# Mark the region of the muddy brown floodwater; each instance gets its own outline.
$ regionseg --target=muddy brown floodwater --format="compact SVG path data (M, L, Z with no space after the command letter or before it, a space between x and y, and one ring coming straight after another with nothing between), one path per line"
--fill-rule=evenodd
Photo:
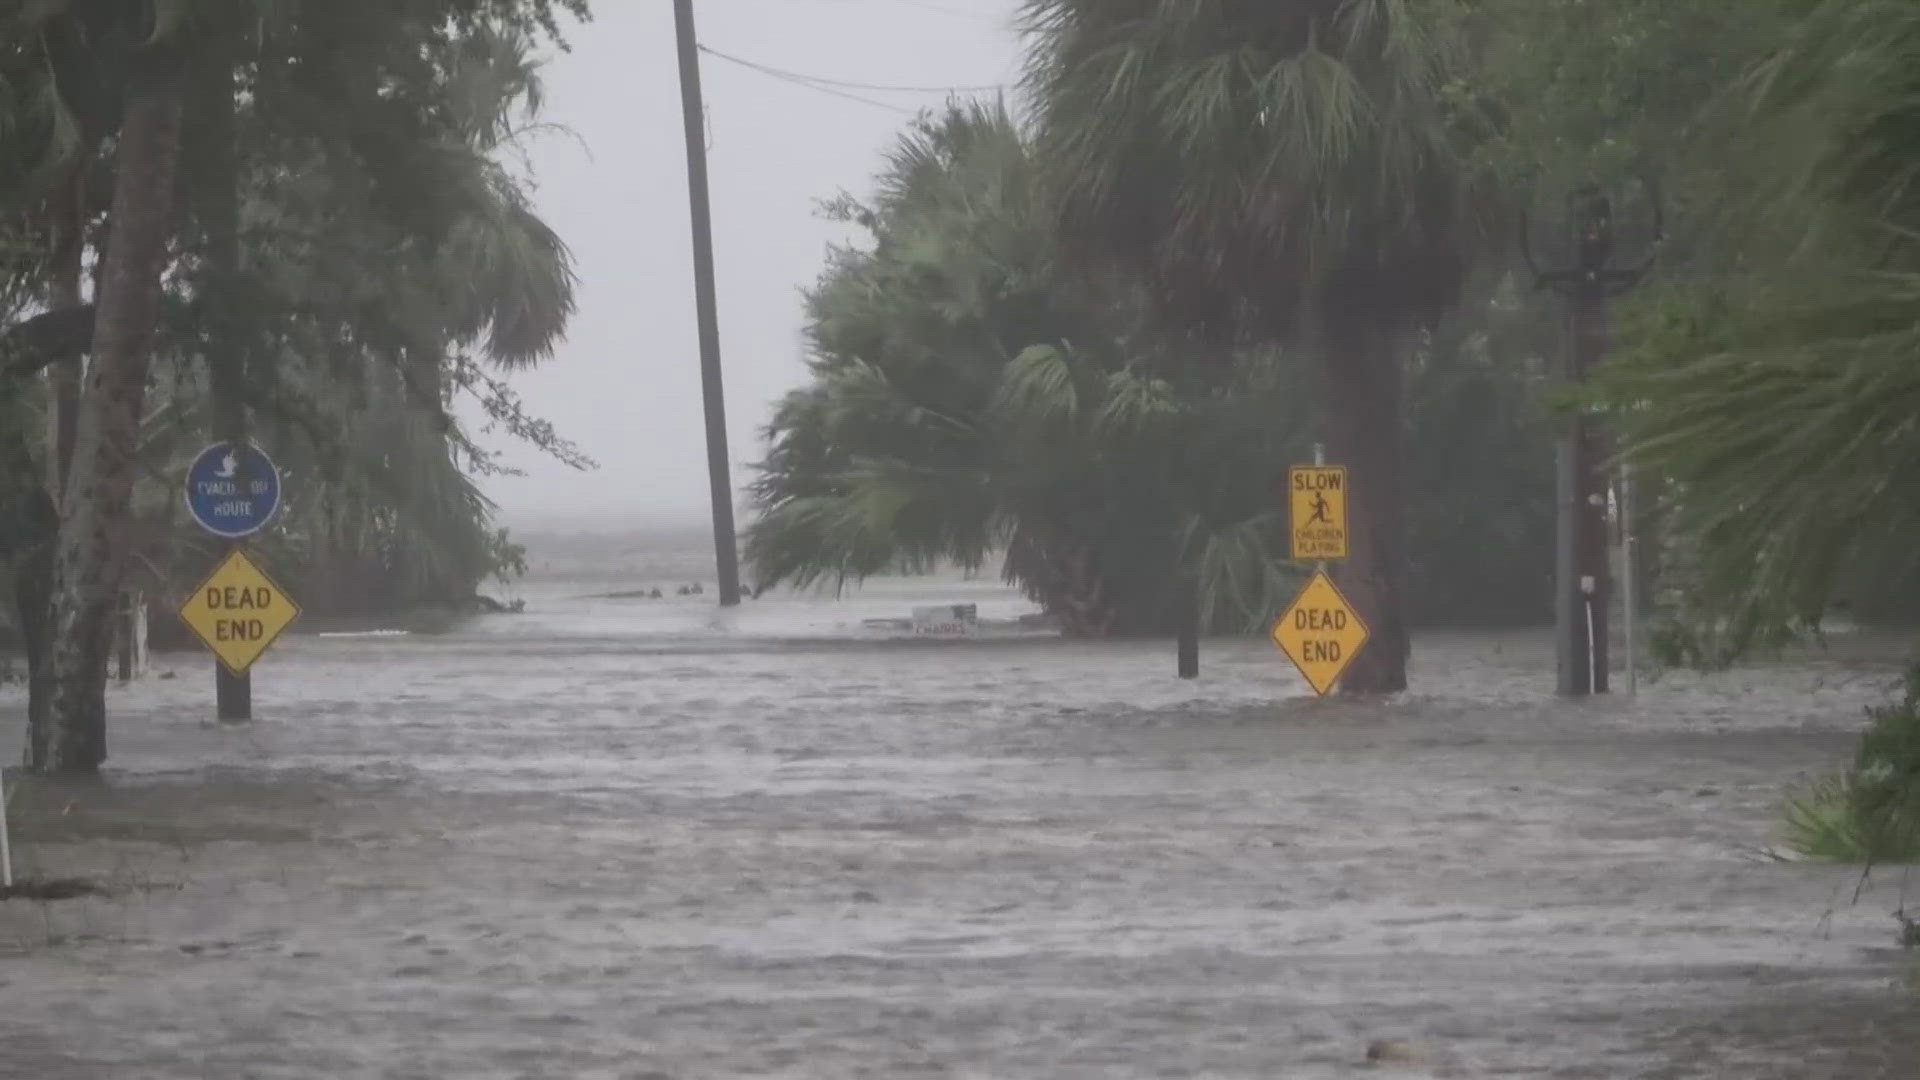
M1613 1077L1920 1078L1920 1018L1894 938L1904 875L1856 871L1769 859L1773 806L1793 783L1840 763L1891 667L1812 658L1711 677L1670 675L1629 703L1553 700L1543 635L1428 635L1417 642L1417 693L1380 704L1314 701L1264 642L1209 643L1200 683L1173 680L1170 646L1019 639L937 644L873 640L851 607L773 599L721 616L694 600L646 605L559 598L440 637L293 638L256 675L259 722L239 731L207 725L212 680L203 657L162 657L178 675L113 690L113 770L99 785L26 784L15 802L18 859L35 874L95 876L116 891L106 899L0 903L0 1075L25 1078L404 1077ZM868 605L889 609L924 598L904 588ZM0 715L18 716L18 690L5 689Z

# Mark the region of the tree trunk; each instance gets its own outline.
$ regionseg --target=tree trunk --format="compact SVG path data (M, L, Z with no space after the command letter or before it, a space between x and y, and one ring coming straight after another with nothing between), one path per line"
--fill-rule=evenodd
M50 271L48 306L53 311L77 309L83 305L82 276L86 215L86 179L90 157L89 153L76 162L71 173L58 184L48 206L54 240ZM63 491L72 456L84 367L83 358L76 356L57 361L48 367L49 405L47 417L46 462L48 490L57 501Z
M111 237L102 262L92 356L79 416L70 473L61 503L61 527L54 579L55 621L50 657L51 711L48 736L30 767L43 772L94 772L105 759L105 689L113 615L121 574L149 361L172 222L182 114L181 59L168 47L143 49L129 66L125 112L116 154Z
M41 477L34 483L31 454L22 436L5 447L18 458L7 465L20 486L0 502L0 512L13 518L10 541L15 561L13 598L24 646L28 679L28 761L34 760L49 736L50 694L49 641L52 630L51 588L57 528L57 503L68 472L79 405L84 353L77 349L46 366L49 394ZM50 268L48 304L50 312L79 311L85 306L81 287L86 219L86 177L90 154L83 154L48 200L47 212L54 242Z
M1199 678L1200 652L1200 609L1199 598L1191 580L1183 580L1177 587L1178 603L1176 636L1177 676L1183 679L1195 679Z
M15 427L9 434L0 437L0 563L10 563L13 576L12 598L25 650L28 682L28 727L29 761L36 741L44 739L47 729L48 692L46 654L51 624L50 591L57 520L52 499L46 491L26 437L21 415L25 411L17 401L0 404L0 409L12 408L0 420Z
M28 742L25 758L30 765L44 757L50 736L51 695L50 668L48 663L49 639L52 626L51 583L54 543L51 533L44 542L20 559L15 571L15 604L21 626L28 680Z
M1332 569L1337 584L1366 624L1371 635L1340 681L1343 694L1389 693L1406 689L1410 643L1404 611L1406 572L1401 491L1402 455L1402 336L1368 328L1355 328L1331 339L1326 356L1331 464L1347 466L1349 481L1349 558Z

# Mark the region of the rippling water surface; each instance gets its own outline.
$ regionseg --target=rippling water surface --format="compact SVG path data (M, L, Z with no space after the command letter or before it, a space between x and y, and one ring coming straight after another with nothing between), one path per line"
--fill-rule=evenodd
M32 871L107 879L115 897L54 905L0 903L0 1077L1263 1077L1400 1076L1917 1077L1920 1027L1893 936L1903 877L1826 868L1769 859L1771 808L1787 787L1840 761L1890 669L1826 659L1658 681L1634 701L1555 701L1544 634L1430 634L1417 641L1416 693L1382 704L1317 701L1265 642L1209 642L1199 683L1177 681L1167 643L1078 644L1007 630L966 642L916 642L864 624L924 603L977 602L985 619L1011 620L1030 609L991 580L884 582L848 600L773 596L721 613L705 598L617 601L588 595L651 583L551 575L526 587L527 614L479 620L445 636L290 637L256 670L256 725L212 727L208 661L162 656L158 676L113 691L113 772L101 786L28 785L16 801L19 857ZM1418 1061L1369 1069L1365 1050L1376 1039L1404 1040ZM18 689L4 688L0 710L18 716Z

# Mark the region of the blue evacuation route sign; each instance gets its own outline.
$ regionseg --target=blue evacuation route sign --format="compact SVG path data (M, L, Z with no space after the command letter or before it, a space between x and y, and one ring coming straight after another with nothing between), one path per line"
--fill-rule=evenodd
M279 472L269 457L256 446L220 442L207 447L197 456L188 473L185 494L187 506L194 519L209 532L222 537L237 538L253 534L265 526L279 506L281 494Z

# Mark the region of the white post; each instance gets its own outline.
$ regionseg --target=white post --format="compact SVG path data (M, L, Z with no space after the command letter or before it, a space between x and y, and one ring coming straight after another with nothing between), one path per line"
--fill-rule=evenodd
M1624 580L1623 611L1627 690L1629 698L1637 695L1636 614L1637 579L1635 572L1637 538L1633 513L1631 465L1623 464L1621 477L1620 510L1622 517L1622 576Z
M150 654L148 640L147 602L142 591L135 590L132 595L131 623L129 630L132 643L133 672L134 678L143 678L150 670Z
M4 779L4 770L0 768L0 886L11 889L13 885L9 832L7 817L7 800Z
M1589 680L1589 695L1597 695L1596 645L1594 638L1593 600L1590 594L1585 601L1585 613L1587 633Z

